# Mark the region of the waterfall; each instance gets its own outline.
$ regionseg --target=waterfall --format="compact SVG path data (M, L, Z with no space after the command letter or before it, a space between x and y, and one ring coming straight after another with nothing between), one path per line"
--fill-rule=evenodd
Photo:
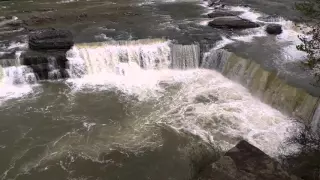
M3 68L4 73L3 78L3 80L4 84L17 85L34 83L38 80L37 79L31 68L27 66L10 66L12 67Z
M169 42L161 39L146 39L148 40L127 41L109 42L101 43L97 43L77 44L67 53L67 57L69 61L69 72L70 76L74 78L81 77L84 75L91 75L109 73L115 73L123 75L133 70L138 68L142 68L147 70L168 68L171 62L170 59L170 49Z
M199 67L200 53L200 49L199 45L187 45L171 44L171 42L160 39L144 39L146 40L128 41L120 41L97 43L76 44L71 50L67 52L67 57L69 61L69 75L73 78L78 78L87 75L91 75L111 73L115 73L121 75L126 75L140 69L151 70L174 68L180 69L195 68Z
M23 65L21 65L21 61L20 58L21 52L17 52L16 55L16 59L0 60L1 63L0 66L2 70L2 76L0 75L2 83L5 85L23 85L37 82L37 78L33 71L30 67Z
M0 105L7 100L13 98L18 98L23 96L33 91L33 86L30 84L33 84L37 82L37 77L31 67L25 65L21 65L20 57L21 53L22 52L16 52L16 58L14 59L6 60L0 59L1 64L0 67Z
M181 69L198 68L200 61L200 46L198 45L183 45L176 44L172 45L172 68L177 69Z
M228 52L223 50L211 50L208 52L204 53L203 59L202 61L201 68L211 69L215 69L221 72L222 72L226 61L229 57L232 54Z
M242 58L224 50L211 50L205 54L201 67L204 68L217 70L227 77L240 83L249 89L252 94L260 98L264 102L281 111L299 118L303 119L306 123L317 122L320 116L320 108L314 113L318 103L319 98L311 95L302 89L294 87L278 77L276 73L265 70L262 66L254 61Z

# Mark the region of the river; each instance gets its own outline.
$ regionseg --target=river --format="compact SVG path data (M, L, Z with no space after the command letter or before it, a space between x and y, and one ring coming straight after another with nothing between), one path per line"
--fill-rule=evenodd
M245 139L273 157L279 156L279 148L284 141L296 128L293 117L264 103L238 82L229 79L216 70L199 68L204 52L214 49L225 48L239 55L255 60L271 71L276 69L288 76L288 81L296 82L297 77L292 75L290 63L295 64L305 56L295 50L295 45L299 42L297 35L301 33L290 17L294 12L289 10L273 22L283 25L284 31L280 36L268 36L262 28L240 31L217 30L207 26L208 19L204 15L212 10L203 2L194 0L156 0L152 1L132 0L90 0L56 0L18 1L0 1L0 16L15 16L19 19L27 21L32 28L47 27L67 28L73 32L76 45L67 53L70 78L64 80L30 81L36 77L30 68L19 65L19 54L27 49L26 36L28 32L24 31L1 37L1 53L14 52L12 60L13 65L0 68L0 157L0 176L2 180L53 179L87 180L108 179L193 179L201 168L217 156L217 152L227 150L240 140ZM227 6L230 10L242 12L240 16L257 22L272 12L264 9L265 3L273 7L275 2L267 1L248 2L237 2L227 1ZM319 91L303 80L293 84L304 88L311 93ZM274 12L291 9L292 2L283 1ZM46 19L40 24L31 19L40 16ZM301 73L301 79L311 80L309 75Z

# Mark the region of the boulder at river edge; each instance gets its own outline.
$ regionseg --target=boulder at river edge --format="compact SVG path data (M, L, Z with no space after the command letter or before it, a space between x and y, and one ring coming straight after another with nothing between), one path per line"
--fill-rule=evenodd
M281 34L283 30L282 31L282 26L278 24L269 24L268 26L267 24L266 31L268 34L277 35Z
M285 171L282 168L280 164L262 151L254 146L250 144L247 141L241 140L235 147L231 149L222 157L217 161L207 167L202 171L198 177L198 180L301 180L295 176L290 175Z
M215 18L211 21L209 22L209 26L216 28L223 28L238 29L255 28L260 26L260 25L254 22L244 19L241 18L236 16L226 16L222 17L219 17Z
M59 30L55 29L51 28L53 29L45 29L37 30L29 34L29 48L33 50L68 50L72 47L74 43L73 41L73 37L71 32L67 30Z

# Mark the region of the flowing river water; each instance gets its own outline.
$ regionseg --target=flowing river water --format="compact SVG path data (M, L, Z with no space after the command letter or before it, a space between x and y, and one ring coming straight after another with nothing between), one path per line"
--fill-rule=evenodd
M50 22L50 26L68 28L75 34L76 45L67 54L69 65L68 71L70 78L63 80L36 81L36 76L29 67L20 65L20 53L27 48L23 32L17 35L1 38L2 45L0 49L3 54L14 51L14 58L0 63L0 179L96 179L193 179L201 168L216 157L218 150L227 150L240 140L245 139L273 157L279 156L281 143L296 130L295 118L288 111L293 111L302 118L309 120L319 115L313 111L318 102L308 95L301 93L305 100L297 99L290 104L285 104L276 96L272 92L283 87L292 92L289 86L280 86L278 81L267 87L275 87L271 93L265 86L264 97L268 97L276 109L264 103L253 91L263 96L262 85L269 83L262 78L271 76L252 63L247 63L239 60L240 64L251 67L243 70L240 65L222 67L224 58L211 51L224 47L238 54L254 59L271 72L275 69L282 72L291 84L305 88L307 92L315 96L318 89L309 85L310 75L302 73L300 77L293 76L291 64L296 64L304 55L293 49L298 42L297 36L300 32L293 22L285 19L293 12L283 13L284 17L273 21L283 25L284 31L282 35L276 37L267 35L262 28L235 32L213 29L206 26L208 19L203 17L204 13L210 11L202 1L141 1L137 0L121 1L15 1L0 2L2 11L0 15L14 15L20 19L27 18L43 12L47 7L47 18L62 19ZM255 10L230 2L229 9L242 12L241 17L256 21L261 21L258 17L270 12L262 9L254 3ZM236 77L245 79L252 89L240 85L240 81ZM87 13L86 20L75 21L83 11ZM242 71L250 71L252 76L244 78Z

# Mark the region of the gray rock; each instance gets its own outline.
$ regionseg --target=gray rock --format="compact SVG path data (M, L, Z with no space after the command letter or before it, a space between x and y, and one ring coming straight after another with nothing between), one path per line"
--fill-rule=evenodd
M282 31L282 26L278 24L269 24L268 26L267 24L266 31L268 34L277 35L281 34L283 30Z
M29 48L33 50L63 50L67 51L68 50L74 45L73 38L71 31L66 30L46 29L41 29L33 32L29 34Z
M216 28L223 28L238 29L255 28L260 26L260 25L251 21L244 19L241 18L236 16L227 16L223 17L219 17L215 18L210 22L209 21L209 26Z
M241 140L235 147L230 150L222 157L216 162L205 168L205 170L200 173L198 180L213 180L217 179L230 180L298 180L298 178L294 176L290 175L285 171L284 171L279 163L263 152L259 149L250 144L247 141Z

